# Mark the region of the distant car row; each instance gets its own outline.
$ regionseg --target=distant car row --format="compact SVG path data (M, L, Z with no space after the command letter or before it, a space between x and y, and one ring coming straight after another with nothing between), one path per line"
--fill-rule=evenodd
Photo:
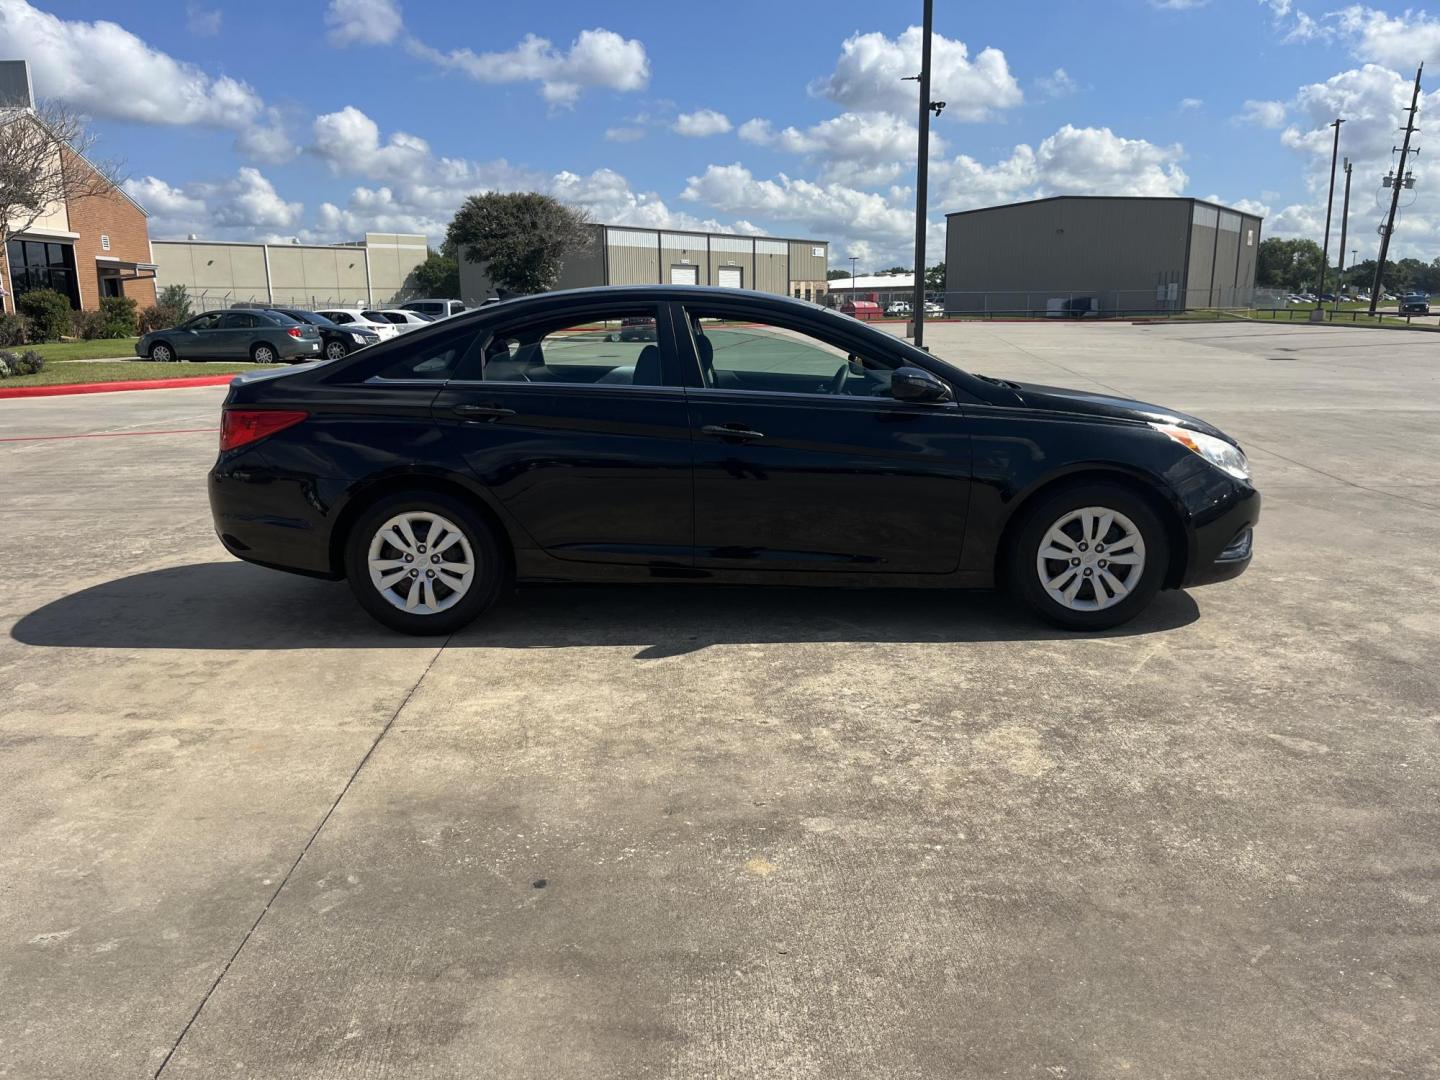
M451 300L418 300L396 308L307 310L298 308L250 306L202 313L176 326L142 335L135 347L138 356L158 361L234 359L247 357L255 363L299 362L324 358L332 360L465 310L463 303Z

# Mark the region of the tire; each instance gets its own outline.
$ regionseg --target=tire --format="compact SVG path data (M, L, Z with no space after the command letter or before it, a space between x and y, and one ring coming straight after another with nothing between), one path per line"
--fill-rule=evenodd
M1129 621L1146 608L1160 587L1169 561L1169 545L1163 524L1142 496L1122 483L1094 481L1066 487L1044 496L1025 511L1008 562L1010 588L1044 619L1062 628L1083 631L1106 630ZM1045 559L1043 551L1058 557Z
M325 344L324 353L325 358L329 360L337 360L347 355L349 350L342 342L333 340Z
M345 567L349 584L358 602L372 617L392 630L414 635L447 635L465 626L493 604L505 583L506 570L498 537L480 514L456 498L426 492L385 497L359 516L345 540ZM435 528L459 532L456 540L441 539L443 552L431 551ZM468 579L454 570L440 570L439 565L462 566L467 555L471 569ZM416 611L406 608L413 595L415 608L433 606L434 610ZM372 558L380 564L372 573ZM463 588L451 587L463 581Z
M250 353L252 361L258 364L266 364L278 362L279 358L277 352L273 346L266 342L257 342L251 348Z
M177 359L174 351L168 343L162 341L153 343L149 351L149 359L158 362L173 362Z

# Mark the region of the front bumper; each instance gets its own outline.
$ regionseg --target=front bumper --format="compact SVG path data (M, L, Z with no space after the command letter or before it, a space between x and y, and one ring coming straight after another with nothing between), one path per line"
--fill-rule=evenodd
M1259 521L1261 502L1260 493L1248 483L1234 482L1227 493L1210 504L1194 517L1190 543L1190 556L1181 587L1202 585L1231 579L1243 573L1253 558L1254 530Z

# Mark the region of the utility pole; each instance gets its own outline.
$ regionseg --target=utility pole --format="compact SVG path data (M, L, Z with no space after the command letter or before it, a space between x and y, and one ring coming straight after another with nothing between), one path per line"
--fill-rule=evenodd
M852 264L852 280L850 300L854 302L856 298L855 294L856 286L856 266L858 261L858 257L850 256L849 260Z
M904 81L919 81L918 152L916 183L915 279L913 312L914 344L923 349L928 168L929 121L932 108L937 118L945 106L945 102L930 101L931 51L933 20L933 0L923 0L922 71L917 75Z
M1340 239L1338 257L1339 266L1338 272L1343 277L1348 225L1348 213L1351 187L1352 161L1347 157L1344 162L1344 170L1345 180ZM1331 310L1338 310L1339 294L1337 290L1337 299ZM1344 288L1337 280L1337 288Z
M1323 320L1323 297L1328 266L1328 247L1330 240L1331 218L1333 207L1333 201L1340 126L1344 121L1338 117L1331 125L1334 129L1334 136L1327 203L1326 223L1319 282L1319 286L1317 290L1316 311L1319 315L1312 315L1312 319Z
M1406 172L1411 138L1415 130L1415 117L1419 107L1418 103L1423 67L1423 63L1418 67L1402 146L1398 151L1401 155L1399 168L1393 179L1391 203L1386 223L1382 228L1381 241L1368 313L1375 315L1378 301L1381 295L1384 267L1393 230L1401 188L1405 185ZM1414 152L1418 154L1418 147Z

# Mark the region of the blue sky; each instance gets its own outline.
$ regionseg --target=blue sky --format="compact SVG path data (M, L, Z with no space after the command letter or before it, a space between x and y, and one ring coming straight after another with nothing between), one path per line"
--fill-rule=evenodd
M0 55L31 60L38 94L64 99L92 116L104 154L124 158L128 190L152 212L153 237L355 239L367 229L423 231L436 238L465 194L484 189L546 189L613 223L716 227L832 240L836 264L855 253L866 269L911 261L915 85L898 80L918 67L919 2L701 5L646 0L486 4L442 0L152 1L128 5L0 0ZM937 1L935 74L947 111L934 125L930 209L932 259L939 257L945 211L1056 193L1210 196L1266 214L1266 233L1316 236L1323 226L1329 118L1347 115L1342 151L1357 159L1352 232L1373 249L1377 190L1416 61L1440 59L1440 19L1399 7L1284 0L1113 0L1083 7L1072 3L980 4ZM1396 238L1401 254L1440 255L1440 199L1430 196L1422 179Z

